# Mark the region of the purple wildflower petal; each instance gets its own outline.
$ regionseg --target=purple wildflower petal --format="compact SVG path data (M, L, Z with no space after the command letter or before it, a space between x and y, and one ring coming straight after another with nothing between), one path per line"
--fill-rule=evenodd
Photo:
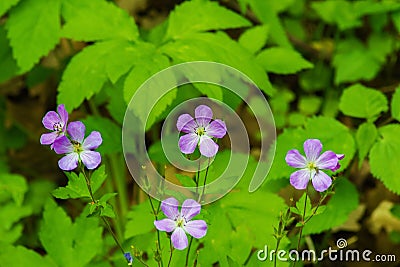
M54 146L54 151L58 154L65 154L73 152L74 150L73 144L71 142L66 136L61 136L61 137L55 140L54 143L53 148Z
M322 171L319 171L314 177L312 180L312 183L316 191L321 192L325 191L326 190L331 186L332 182L331 178L326 174Z
M99 152L94 151L90 151L86 150L87 151L82 151L79 155L83 163L89 170L97 168L100 165L101 161L101 156Z
M345 154L336 154L336 155L338 159L338 160L342 160L345 156Z
M78 143L82 143L84 139L85 131L85 125L80 121L73 121L75 122L71 122L68 126L67 131L73 141L77 141Z
M83 149L87 150L91 150L96 149L101 145L102 141L102 139L101 134L97 131L92 131L90 135L84 140L82 145Z
M185 249L188 245L188 240L184 230L182 228L178 227L174 230L174 231L171 236L171 240L173 245L176 249L181 250Z
M292 186L299 190L301 190L306 188L311 177L311 175L310 171L306 169L301 169L303 170L299 170L291 174L290 178L290 182Z
M176 125L178 130L185 133L192 133L194 132L197 125L193 117L188 114L183 114L178 117L177 123Z
M65 171L70 171L78 167L78 161L79 155L76 153L70 153L65 156L58 161L59 168Z
M60 123L61 120L59 115L54 111L50 111L46 113L42 120L42 122L45 128L49 130L54 130L54 125L58 123Z
M338 159L336 154L334 152L330 151L327 151L320 155L315 162L316 166L320 169L332 169L336 167L338 163Z
M67 124L68 120L68 113L65 108L64 104L60 104L57 109L59 115L62 123L64 125L64 129Z
M132 265L133 261L133 257L132 257L131 253L127 252L125 254L124 252L124 257L125 257L128 263L128 265Z
M197 122L198 125L201 126L206 127L209 123L211 120L213 116L213 112L212 112L211 108L205 105L199 105L195 110L195 118Z
M209 124L209 125L205 127L205 131L207 135L216 138L223 138L225 135L227 131L225 123L223 121L217 119L213 121Z
M207 225L205 221L203 220L193 220L195 221L191 221L187 222L184 228L190 235L196 238L201 238L205 236L207 232Z
M179 202L175 198L171 197L162 201L161 208L163 212L169 219L174 220L179 216L178 205L179 207Z
M175 221L168 218L166 218L161 220L155 221L154 220L154 224L157 229L161 231L171 232L174 231L177 226Z
M180 137L178 144L179 144L179 147L182 153L186 154L190 154L193 153L198 143L200 138L194 133L190 133Z
M54 143L54 142L57 138L58 137L58 133L56 132L49 132L51 133L46 133L41 135L40 139L40 143L43 145L50 145Z
M199 203L192 199L187 199L182 203L181 213L187 221L189 221L195 216L199 214L201 210L201 206Z
M288 151L286 156L285 159L288 165L292 167L299 168L306 168L307 164L307 161L305 157L299 153L299 151L295 149Z
M215 156L218 151L219 146L209 137L204 135L202 136L201 136L199 145L200 153L204 156L209 158Z
M313 161L313 162L318 158L320 154L322 149L322 145L319 139L309 139L304 142L304 150L308 161Z
M332 172L336 172L339 168L340 170L341 164L340 166L339 161L336 166L334 168L330 169Z

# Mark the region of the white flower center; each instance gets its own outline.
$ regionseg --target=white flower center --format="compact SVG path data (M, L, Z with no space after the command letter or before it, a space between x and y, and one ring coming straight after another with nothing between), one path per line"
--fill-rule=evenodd
M315 171L318 172L318 168L315 162L308 162L307 164L307 168L311 171Z
M71 142L73 146L74 150L74 152L79 153L83 151L82 145L78 142L73 140Z
M64 126L60 123L62 122L58 122L53 125L53 130L58 132L62 131L63 127Z
M176 223L177 227L181 227L185 226L186 222L186 220L182 217L178 217L176 221Z

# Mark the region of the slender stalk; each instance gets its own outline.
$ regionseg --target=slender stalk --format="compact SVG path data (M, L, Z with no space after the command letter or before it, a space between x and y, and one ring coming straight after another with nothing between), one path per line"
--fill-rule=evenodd
M126 186L125 177L125 170L120 158L118 158L118 155L111 155L113 156L109 156L109 160L111 168L111 171L113 174L119 196L118 196L120 212L121 212L120 218L125 218L125 216L128 210L128 199ZM121 221L121 224L124 225L124 221Z
M189 266L188 265L189 258L191 246L193 241L193 237L191 235L188 248L186 256L185 265L185 267Z
M277 239L276 248L275 247L274 262L274 267L278 266L276 265L277 263L277 254L279 247L281 239Z
M160 256L161 260L160 263L158 260L158 266L163 266L162 257L162 253L160 239L160 233L158 229L156 229L157 231L157 247L156 245L157 252ZM158 221L158 215L160 207L161 204L159 203L157 210L156 210L152 201L150 195L147 194L152 210L156 221L157 219Z
M207 178L210 165L211 158L208 158L208 162L206 171L204 179L202 193L200 197L199 198L199 202L200 204L203 198L205 193L206 181Z
M300 249L300 245L302 236L302 234L305 222L306 206L308 198L308 191L306 187L306 193L305 191L306 196L305 197L304 208L302 217L301 222L302 224L300 228L299 236L297 246L297 251L301 250ZM293 267L297 266L296 265L296 261L294 261Z
M173 249L171 238L170 241L170 255L168 263L168 265L166 266L170 267L171 262L173 254L174 248Z
M120 250L123 255L125 252L120 242L119 242L117 237L113 231L108 221L104 216L100 216L105 224L108 230L112 236L116 244ZM84 167L82 166L81 170L85 178L87 186L91 200L94 205L96 203L96 199L95 199L93 194L89 177L86 174L84 170Z

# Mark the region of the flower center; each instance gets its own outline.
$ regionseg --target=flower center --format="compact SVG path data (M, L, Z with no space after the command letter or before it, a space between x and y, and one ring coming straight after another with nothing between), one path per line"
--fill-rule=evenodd
M205 132L205 128L201 126L200 126L196 128L195 133L199 136L200 136L204 135L206 131Z
M318 171L318 168L314 162L309 162L307 163L307 167L311 172L313 170Z
M74 152L79 153L83 151L83 149L80 143L76 141L72 140L71 142L73 146L74 150Z
M62 122L58 122L53 125L53 129L54 131L58 131L58 132L62 131L63 127L64 126L60 123Z
M182 217L178 217L176 223L178 228L179 227L183 227L186 223L185 219Z

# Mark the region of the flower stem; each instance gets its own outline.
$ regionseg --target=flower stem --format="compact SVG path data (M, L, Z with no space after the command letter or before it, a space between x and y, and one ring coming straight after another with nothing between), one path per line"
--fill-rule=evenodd
M201 203L203 199L205 192L206 182L207 178L210 165L211 158L208 158L208 162L206 171L204 179L202 193L200 197L199 196L199 201L197 202Z
M277 240L274 256L274 267L278 266L276 265L277 263L277 254L279 247L281 239L277 239Z
M170 267L171 262L173 254L174 248L173 249L171 238L170 240L170 255L168 263L168 267Z
M305 222L306 206L308 198L308 191L306 187L306 191L305 194L306 194L305 198L303 214L302 216L300 229L298 241L297 246L297 253L300 249L300 245L302 237L303 227L304 229ZM296 261L294 261L293 267L297 266L296 265Z
M158 266L163 266L162 257L162 253L160 239L160 233L158 229L156 229L157 233L157 244L156 248L157 252L161 259L161 261L158 261ZM160 208L161 203L160 202L156 210L154 206L154 205L151 199L150 195L147 194L155 219L156 220L158 220L158 215Z
M185 267L189 266L188 265L189 258L191 246L193 241L193 237L191 235L188 248L186 256L185 265Z
M117 237L113 231L108 221L104 216L100 216L105 224L107 229L112 236L116 244L120 250L123 255L124 255L125 252L120 242L119 242ZM81 172L82 172L84 177L85 177L86 182L90 197L94 205L96 203L96 199L94 197L91 186L90 179L86 174L84 170L84 169L83 165L81 168Z

